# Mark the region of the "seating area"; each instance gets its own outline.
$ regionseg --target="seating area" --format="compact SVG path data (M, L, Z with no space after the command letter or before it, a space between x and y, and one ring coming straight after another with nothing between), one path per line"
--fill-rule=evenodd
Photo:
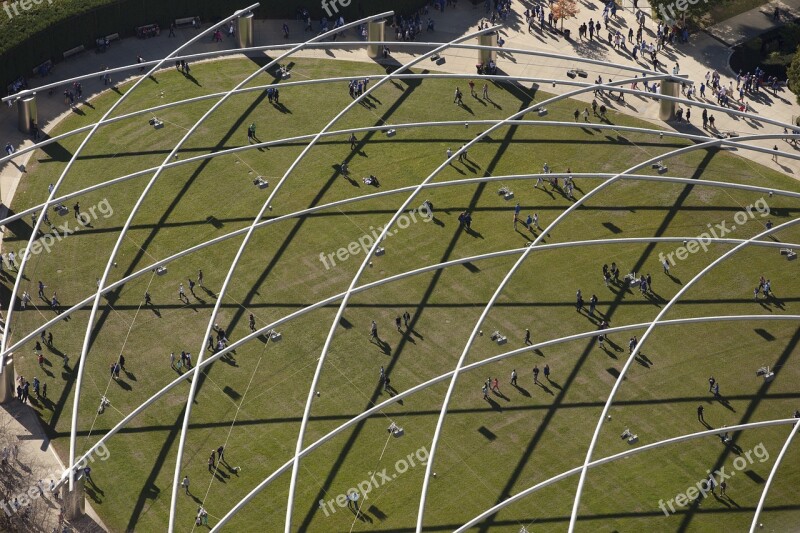
M63 55L63 59L67 59L81 53L81 52L85 51L85 47L84 45L80 45L64 52Z
M24 77L21 76L13 82L7 86L8 95L12 95L25 89L27 89L28 85Z
M96 50L99 52L105 52L112 41L121 39L119 33L115 33L95 39Z
M36 66L33 70L33 75L43 77L47 75L52 71L53 64L52 60L48 60Z
M136 34L138 38L143 39L160 35L160 28L158 24L150 24L142 26L136 28Z
M199 27L200 18L196 16L191 17L187 17L175 19L174 23L176 27L179 27L191 25L194 27Z

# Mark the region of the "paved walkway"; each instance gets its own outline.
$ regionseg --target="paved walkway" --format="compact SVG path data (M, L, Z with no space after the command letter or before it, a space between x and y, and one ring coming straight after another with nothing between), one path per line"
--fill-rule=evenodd
M33 523L28 522L21 530L32 530L32 525L39 526L38 531L51 532L57 525L61 501L51 495L48 489L50 479L57 481L64 470L63 464L50 444L34 411L14 399L0 410L0 422L2 445L11 447L16 445L18 450L17 460L9 460L9 468L16 472L16 476L9 476L17 479L18 491L13 491L10 498L23 493L32 487L36 487L38 480L42 481L44 489L44 497L33 500L31 506L31 516ZM108 531L87 501L85 517L67 524L73 531L84 533ZM21 516L15 515L11 521L20 520Z
M772 7L763 7L743 14L691 37L689 43L681 44L661 57L670 70L676 62L680 64L680 73L699 83L707 71L718 69L726 85L732 76L727 64L731 49L725 43L736 43L773 28L774 20L761 12L772 13ZM33 80L32 85L36 86L94 71L132 64L140 54L147 59L164 57L196 34L194 29L182 29L176 38L168 38L166 30L158 37L145 40L129 39L114 43L106 53L100 54L89 51L58 65L48 78ZM568 41L553 32L536 30L529 34L522 12L530 1L514 2L517 13L506 22L502 31L507 47L546 51L632 65L637 63L628 55L599 42ZM44 437L36 417L27 407L13 404L0 411L0 422L11 422L27 455L54 469L60 466L60 462ZM448 9L444 15L432 11L438 31L423 33L420 39L445 42L475 30L484 13L482 6L475 7L463 0L457 9ZM511 75L564 79L567 69L580 66L577 62L548 60L531 56L501 54L498 64L502 70ZM776 95L763 94L750 104L756 113L768 118L790 122L800 111L793 94L783 90ZM63 103L63 88L52 95L38 94L39 124L46 133L71 112ZM644 98L629 96L626 103L605 102L610 109L650 120L659 127L665 124L658 120L658 103ZM26 165L30 155L16 159L0 171L0 203L9 205L21 177L20 165ZM31 140L17 131L17 109L3 106L0 110L0 142L30 146ZM435 66L440 71L471 74L475 72L477 51L453 50L445 53L445 64ZM778 128L715 113L719 131L735 131L741 134L780 132ZM256 21L256 45L285 43L281 30L282 21ZM360 61L370 61L364 49L350 50L339 48L328 51L304 51L297 56ZM784 158L774 163L770 154L747 153L746 157L796 177L800 176L800 163ZM579 24L602 15L597 1L579 0L581 11L576 19L572 19L563 24L577 37ZM629 73L608 65L580 67L589 72L589 82L601 74L604 79L630 77ZM192 46L186 53L198 53L235 47L233 40L228 38L221 43L211 43L210 38ZM612 25L627 34L627 28L636 27L633 12L629 7ZM700 122L700 109L694 109L692 125L671 123L666 126L698 134L707 134L696 125ZM101 79L87 79L83 84L85 94L90 98L105 89ZM292 42L306 38L300 22L290 21ZM413 57L412 50L396 48L393 57L402 64ZM800 0L778 0L785 10L800 13ZM785 150L796 150L785 141L765 141L760 144L770 149L775 143ZM648 19L646 41L653 41L655 26ZM543 90L560 93L570 89L548 84ZM98 529L98 525L81 525L79 531ZM578 99L588 102L593 98L590 93ZM347 38L355 41L355 31L349 31ZM93 111L83 106L90 115Z
M707 30L710 34L729 46L735 46L760 35L782 24L783 23L774 19L775 8L779 8L782 20L792 20L800 18L800 0L773 0L760 7L741 14L719 23L713 26Z

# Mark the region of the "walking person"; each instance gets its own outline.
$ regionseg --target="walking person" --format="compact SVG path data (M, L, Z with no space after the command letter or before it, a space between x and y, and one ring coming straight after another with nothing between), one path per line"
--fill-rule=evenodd
M181 301L188 300L185 295L183 283L180 283L179 286L179 298Z
M515 369L512 369L511 378L510 384L515 387L517 386L517 374Z
M190 491L189 489L190 483L188 475L185 475L181 483L181 486L185 489L185 493L186 495L190 495Z
M530 332L528 328L525 329L525 333L524 344L526 345L530 345L532 344L530 336Z
M538 365L535 365L533 369L534 382L535 384L539 384L538 380L538 376L540 371L538 367Z
M550 368L548 364L547 363L544 367L543 371L545 379L549 382L550 380Z
M374 340L378 340L378 334L376 321L375 323L374 319L371 323L370 334L370 338Z
M700 404L697 409L697 416L699 421L705 423L704 416L704 407Z
M202 289L204 287L203 282L203 274L202 270L198 270L197 283Z

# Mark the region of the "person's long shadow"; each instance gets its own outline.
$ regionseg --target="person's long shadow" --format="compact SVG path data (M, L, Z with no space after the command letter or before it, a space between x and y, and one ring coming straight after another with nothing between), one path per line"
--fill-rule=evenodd
M384 354L389 355L391 352L390 346L388 342L384 341L378 337L373 338L369 339L371 343L376 345Z
M538 384L542 389L543 391L552 396L554 396L554 392L540 381Z
M182 72L185 78L198 86L198 87L202 87L202 86L197 79L188 72ZM116 90L115 86L113 89Z
M547 382L556 389L558 390L562 390L562 387L558 383L554 381L549 377L547 377Z
M723 406L731 411L735 413L736 411L735 409L726 398L720 395L716 395L714 399L720 403Z
M526 397L530 398L532 396L531 395L527 389L516 384L511 385L521 394Z
M119 379L115 379L117 380L114 380L122 389L127 391L131 391L132 389L131 385L124 381Z
M651 360L644 355L644 354L640 352L635 359L642 366L649 369L652 365L653 364Z
M494 411L502 411L502 409L501 405L489 396L487 396L486 400L487 402Z
M483 235L479 232L471 228L467 227L466 229L465 227L465 232L469 235L476 238L484 239Z
M499 388L493 391L494 394L508 402L510 402L510 398L508 397L499 390Z

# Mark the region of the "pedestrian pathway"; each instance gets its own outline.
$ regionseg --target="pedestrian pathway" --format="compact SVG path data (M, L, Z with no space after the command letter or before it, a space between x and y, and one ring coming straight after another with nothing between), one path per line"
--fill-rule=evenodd
M0 425L4 445L12 446L17 445L18 455L16 460L9 460L10 468L17 471L21 480L20 490L9 495L10 498L23 493L32 487L41 479L44 487L44 496L33 501L31 514L36 523L41 525L41 531L51 531L58 525L58 517L62 502L53 496L48 489L50 479L56 481L64 470L64 466L44 432L35 412L27 406L15 399L0 409ZM85 516L79 520L66 523L74 532L91 533L108 531L91 506L87 503ZM11 520L22 518L14 516Z
M714 25L707 30L710 34L727 45L733 47L760 35L781 25L787 20L792 20L800 18L800 0L773 0L760 7L746 12ZM775 8L779 9L780 19L776 20L774 16Z
M588 82L600 77L617 80L631 77L631 73L615 67L612 63L650 68L626 54L598 41L568 40L548 29L528 32L522 11L531 4L525 0L513 3L516 11L500 30L507 48L527 49L595 59L606 63L598 65L583 65L573 60L556 60L526 55L500 52L498 67L508 75L536 77L552 80L566 79L567 69L581 67L589 73ZM706 73L717 69L726 85L734 75L727 66L731 45L774 28L770 7L762 7L745 13L691 36L688 43L680 44L660 56L668 69L677 63L681 74L698 83L703 80ZM49 77L30 81L33 87L91 72L134 64L138 55L148 60L164 57L198 33L190 28L178 30L175 39L163 32L160 36L144 40L127 39L113 43L105 53L86 52L59 64ZM45 436L35 415L28 407L13 402L0 411L0 422L12 423L10 432L17 436L23 450L21 457L34 459L53 468L62 467ZM446 42L476 30L485 10L462 0L460 7L441 13L432 11L430 16L436 20L436 32L422 32L420 40ZM658 118L659 102L629 95L627 102L604 101L611 111L649 120L656 125L701 135L711 135L698 127L700 110L693 111L693 123L662 122ZM756 114L772 119L790 122L800 111L793 94L785 90L775 95L763 93L749 104ZM64 103L62 89L37 95L40 128L46 133L72 112ZM286 22L293 32L289 41L295 42L309 38L310 34L302 32L303 24L295 21L255 21L256 45L287 44L280 27ZM29 159L28 153L0 169L0 204L9 206ZM440 71L473 75L477 61L476 50L453 49L442 54L445 62L434 67ZM716 113L718 130L746 134L781 133L780 128ZM15 146L30 146L32 141L17 130L17 109L3 106L0 110L0 143L10 142ZM329 50L309 50L298 53L299 57L371 62L364 48L353 49L340 46ZM745 158L800 178L800 163L785 157L774 162L771 154L748 153ZM602 16L596 1L579 0L580 14L564 23L577 38L579 25ZM236 48L235 41L229 38L215 44L210 37L188 48L187 54ZM394 46L391 53L395 61L404 63L429 49L424 47L406 48ZM636 26L633 10L628 6L611 25L627 34L627 29ZM107 88L98 77L83 81L83 92L89 99ZM769 6L779 4L787 13L800 13L800 0L774 0ZM98 530L102 525L87 505L89 517L79 531ZM799 153L788 142L771 140L756 143L767 148L777 145L783 150ZM550 83L541 88L547 92L561 94L574 88ZM654 41L655 24L647 19L645 40ZM594 97L591 91L576 98L588 103ZM358 40L355 31L349 31L346 40ZM387 40L394 39L388 30Z

